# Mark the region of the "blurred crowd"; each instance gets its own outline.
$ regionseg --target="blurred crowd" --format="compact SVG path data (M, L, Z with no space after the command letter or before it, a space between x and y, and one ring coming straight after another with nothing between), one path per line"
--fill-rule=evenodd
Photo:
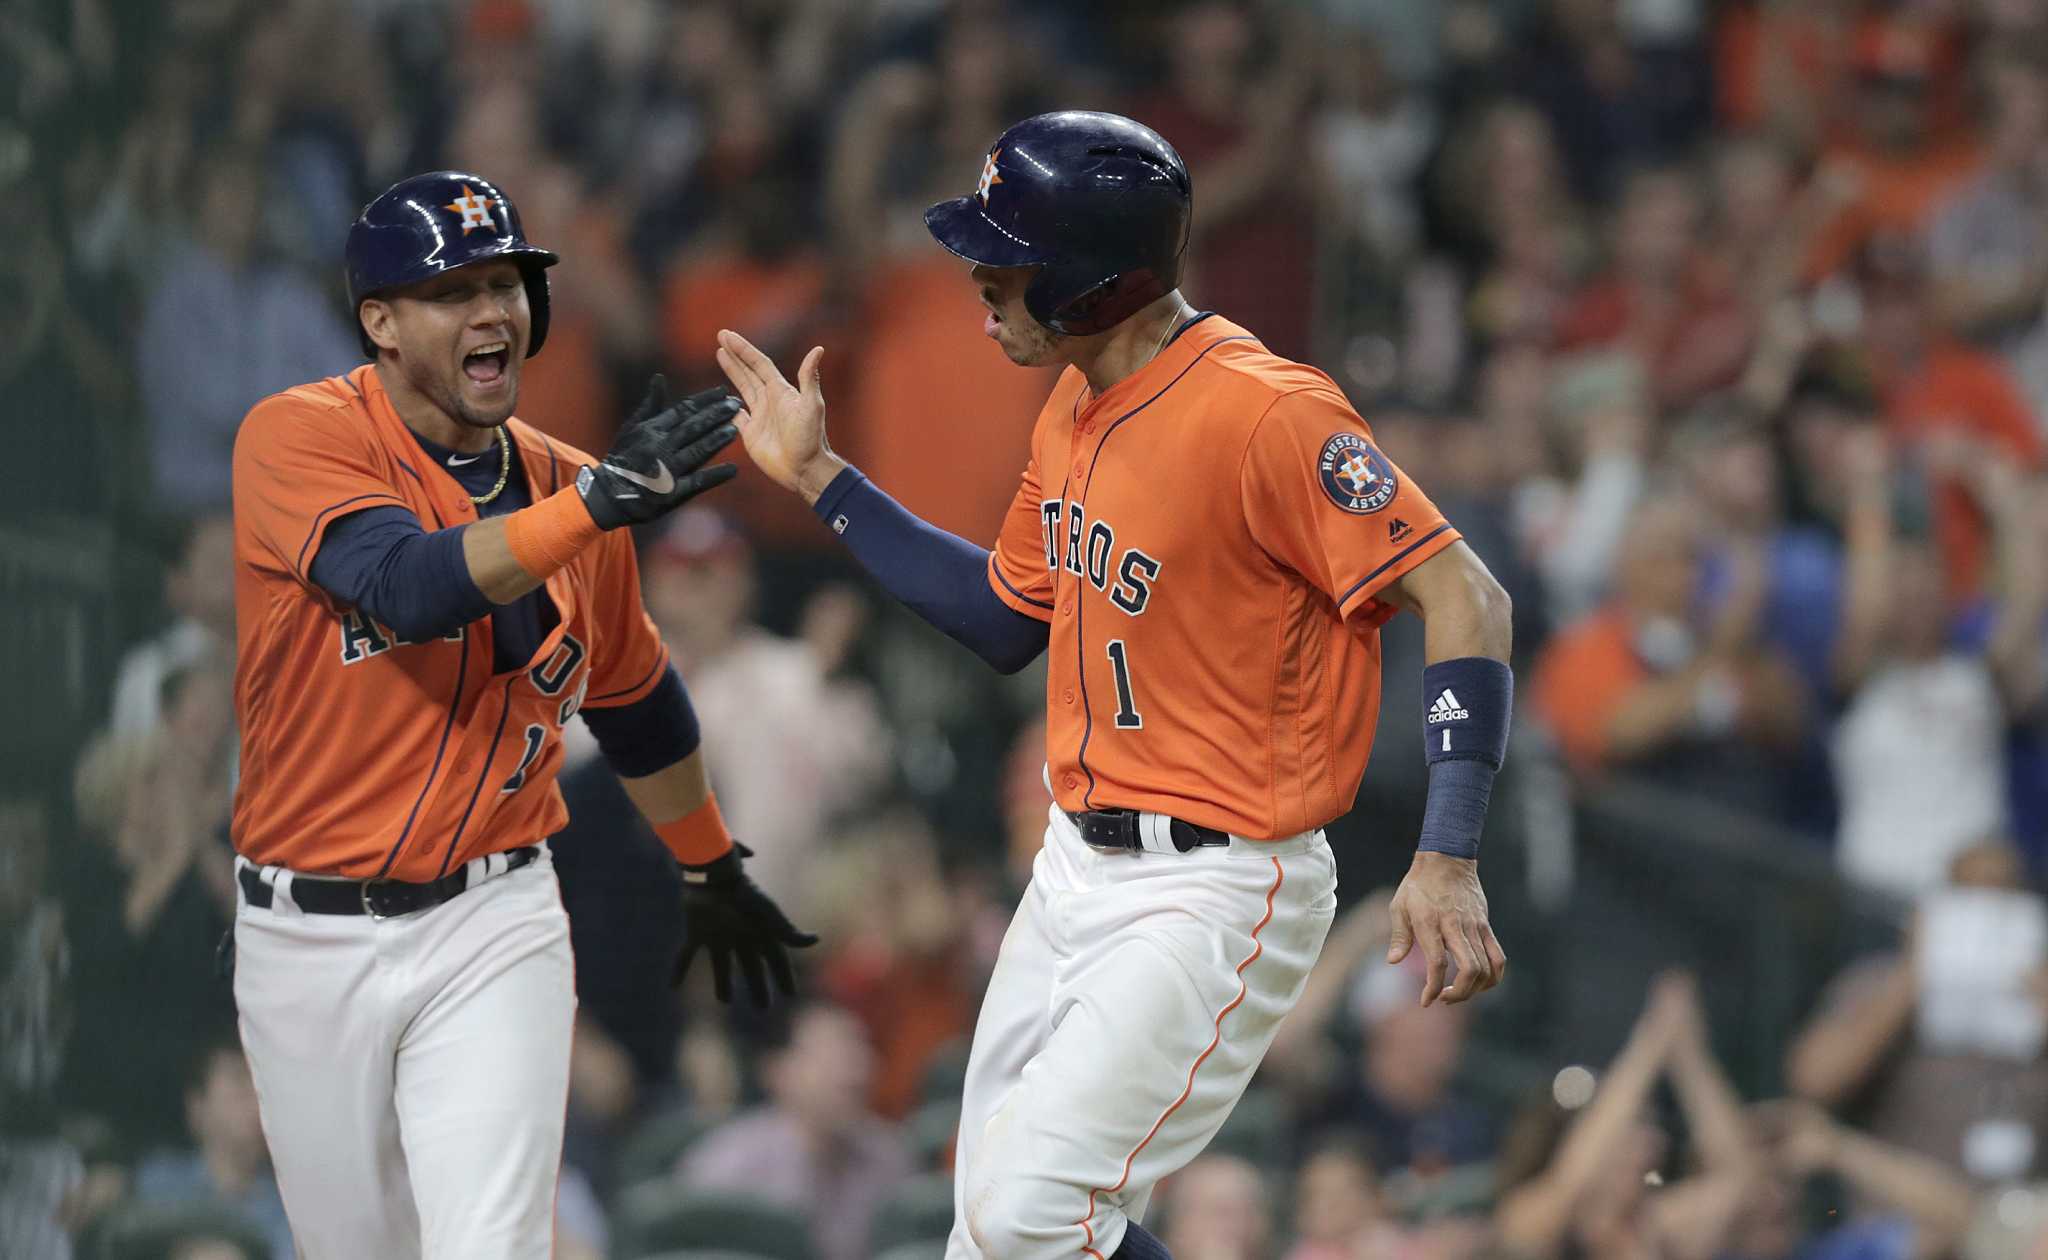
M1011 494L1046 378L1002 363L958 263L929 242L917 212L965 189L1004 124L1047 107L1115 108L1157 128L1189 159L1197 194L1186 294L1329 373L1515 596L1522 697L1515 763L1552 768L1582 801L1629 782L1711 804L1825 863L1888 909L1897 942L1851 959L1740 1094L1716 1059L1714 957L1606 1002L1642 1013L1611 1060L1567 1066L1530 1033L1509 1065L1464 1009L1419 1009L1417 976L1385 965L1382 878L1406 861L1399 825L1338 827L1350 908L1271 1060L1213 1151L1162 1188L1156 1223L1181 1260L2040 1256L2047 1244L2048 923L2048 482L2048 5L2029 0L619 0L0 0L0 275L0 380L21 465L52 470L10 491L10 520L73 521L83 491L145 556L71 781L29 785L0 801L0 1256L286 1257L292 1252L214 949L235 908L225 830L235 777L228 456L238 421L259 397L360 362L338 252L356 208L400 175L441 166L480 170L516 198L531 238L559 252L548 349L526 366L519 414L564 441L598 451L653 369L692 389L717 382L713 333L735 327L781 361L822 342L834 445L927 519L986 544ZM990 677L864 587L799 503L752 472L642 542L647 599L702 717L713 782L763 884L824 938L793 1011L729 1013L669 984L675 871L586 742L562 778L575 821L553 844L578 950L579 1019L556 1254L624 1259L695 1246L832 1260L938 1255L964 1038L1045 819L1036 675ZM1414 804L1418 635L1396 623L1387 633L1388 710L1368 794Z

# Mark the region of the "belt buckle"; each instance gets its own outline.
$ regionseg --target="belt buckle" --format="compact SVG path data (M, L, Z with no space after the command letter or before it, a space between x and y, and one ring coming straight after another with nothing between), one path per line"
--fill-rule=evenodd
M383 913L376 909L372 901L372 891L375 887L398 882L387 878L363 880L359 887L360 901L364 912L373 922L398 917L398 915Z
M1141 848L1138 830L1139 815L1136 811L1124 809L1090 811L1087 815L1091 825L1110 834L1100 842L1087 835L1089 828L1084 828L1083 833L1091 847L1109 851L1129 851Z

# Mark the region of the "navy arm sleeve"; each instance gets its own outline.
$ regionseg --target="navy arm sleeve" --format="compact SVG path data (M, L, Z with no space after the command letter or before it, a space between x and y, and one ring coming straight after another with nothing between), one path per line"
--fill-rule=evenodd
M813 509L841 538L859 562L890 594L939 630L971 650L1002 674L1020 671L1046 649L1050 627L1005 605L990 588L986 577L989 552L923 521L873 484L851 466L834 478Z
M698 749L700 741L700 724L679 676L671 667L651 692L633 703L609 708L585 707L582 712L586 726L596 739L607 762L620 778L640 778L669 767Z
M409 642L425 642L492 613L494 607L471 578L463 551L462 526L427 532L412 511L384 505L348 515L330 526L309 570L310 579L341 603L363 611Z

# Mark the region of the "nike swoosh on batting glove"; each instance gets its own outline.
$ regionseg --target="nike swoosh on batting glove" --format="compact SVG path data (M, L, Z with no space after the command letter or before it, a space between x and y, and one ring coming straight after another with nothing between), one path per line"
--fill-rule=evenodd
M595 524L606 530L651 521L738 474L734 464L703 465L738 436L732 421L741 404L721 387L703 391L671 405L664 376L655 374L645 397L629 418L602 463L584 466L577 477L577 489Z
M670 983L679 986L699 951L710 957L715 994L721 1003L732 1003L732 966L737 959L753 1005L764 1008L770 1000L769 976L785 997L795 996L795 982L788 949L815 946L819 938L796 928L778 906L742 871L742 859L753 854L736 841L731 850L705 866L683 865L683 942Z

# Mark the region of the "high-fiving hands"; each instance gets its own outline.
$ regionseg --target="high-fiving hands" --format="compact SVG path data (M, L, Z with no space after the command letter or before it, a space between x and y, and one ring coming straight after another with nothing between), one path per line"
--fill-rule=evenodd
M736 465L703 465L734 439L735 431L731 421L740 404L722 389L706 390L670 404L665 377L655 374L640 405L625 422L603 462L582 468L576 486L595 524L608 530L651 521L737 475Z
M749 456L771 480L813 503L847 463L832 452L827 441L820 371L823 347L813 347L799 366L796 386L792 386L772 360L739 334L722 329L716 359L744 405L735 422Z

